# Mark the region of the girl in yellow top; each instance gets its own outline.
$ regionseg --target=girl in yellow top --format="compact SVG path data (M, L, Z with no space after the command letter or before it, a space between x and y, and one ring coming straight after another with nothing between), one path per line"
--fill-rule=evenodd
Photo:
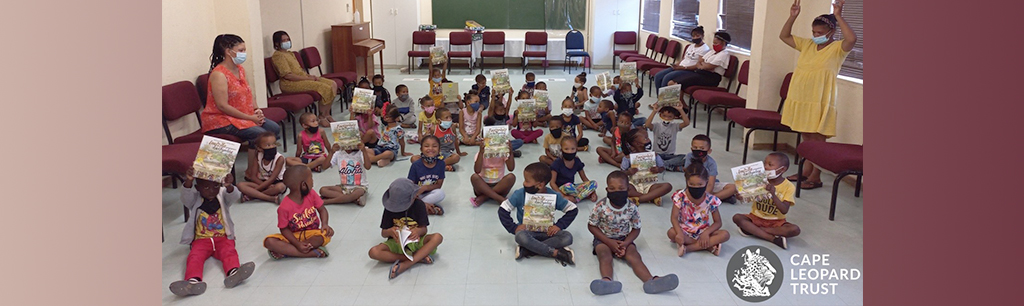
M276 31L272 37L275 51L271 57L277 73L281 77L280 86L282 92L292 92L315 91L322 97L319 106L319 123L321 127L330 127L330 122L334 121L329 114L330 109L338 90L337 83L330 79L309 75L299 63L294 54L287 50L291 48L291 42L290 37L285 31Z
M812 23L813 40L792 35L792 26L800 11L800 0L795 0L791 8L791 15L781 30L780 39L788 45L800 52L790 85L787 100L782 111L782 124L787 125L793 130L801 133L804 141L824 141L829 137L835 136L836 116L836 79L840 68L846 57L853 48L857 40L857 35L841 16L845 0L837 0L833 5L835 13L816 17ZM807 161L804 173L798 174L807 177L799 188L810 189L821 187L820 171ZM837 41L833 40L837 27L842 30L844 39ZM788 178L794 182L798 177L794 175Z

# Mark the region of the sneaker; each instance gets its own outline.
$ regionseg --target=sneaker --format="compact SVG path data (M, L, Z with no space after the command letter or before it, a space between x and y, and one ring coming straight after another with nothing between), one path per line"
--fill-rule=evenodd
M174 294L178 296L184 296L199 295L204 293L207 286L205 282L199 281L180 280L171 283L169 287L170 291Z
M236 286L243 281L251 276L255 268L255 264L252 262L248 262L243 264L236 269L224 279L224 284L226 288L232 288Z
M522 152L520 150L516 150L514 151L513 152L513 157L517 158L522 156Z
M516 248L515 255L515 259L518 260L531 257L536 254L528 249L521 246L517 246Z
M557 254L555 255L555 259L560 262L564 267L566 264L571 265L575 265L574 256L574 251L567 247L562 247L564 248L559 249Z
M776 236L772 242L783 249L788 249L788 245L787 240L785 237L780 236Z

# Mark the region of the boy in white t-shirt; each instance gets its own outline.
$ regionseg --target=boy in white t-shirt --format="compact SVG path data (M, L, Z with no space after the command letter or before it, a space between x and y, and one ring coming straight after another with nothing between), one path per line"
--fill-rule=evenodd
M364 143L359 143L356 149L352 150L341 150L340 144L334 144L333 149L335 152L331 160L331 164L339 171L340 179L340 184L335 186L325 186L320 189L320 193L324 204L338 204L355 203L360 206L365 206L366 198L368 191L367 185L366 170L370 169L370 162L368 157L363 154Z

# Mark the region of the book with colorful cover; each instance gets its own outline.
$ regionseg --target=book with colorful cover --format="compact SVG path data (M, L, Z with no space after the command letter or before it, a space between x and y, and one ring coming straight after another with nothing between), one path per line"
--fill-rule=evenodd
M681 84L676 84L659 88L657 104L664 106L677 106L681 104Z
M224 178L231 170L240 148L239 143L218 138L204 135L201 142L200 147L193 164L194 176L195 178L218 182L222 182Z
M534 91L533 98L536 103L538 112L543 108L547 108L550 110L552 106L548 91L535 89Z
M443 102L446 103L461 102L461 97L459 91L458 83L450 82L441 83L442 92L443 96Z
M602 91L606 91L610 89L612 83L612 79L610 76L609 72L604 72L602 73L597 75L597 85L601 90Z
M429 49L430 53L430 58L431 62L435 65L443 64L447 59L447 55L443 47L439 46L434 46Z
M519 102L517 120L521 122L532 122L536 120L539 108L535 99L524 99L517 101Z
M767 176L764 167L763 161L756 162L731 168L732 172L738 192L742 197L744 201L752 203L761 200L769 199L772 195L767 191L766 187L768 183Z
M556 198L557 196L553 194L534 194L526 193L523 211L523 223L528 231L547 231L549 227L554 225L554 215Z
M632 175L630 179L632 183L636 184L639 183L652 183L657 181L657 174L650 171L656 166L656 156L654 152L642 152L640 153L631 153L629 157L630 159L630 167L638 170L636 174Z
M348 120L346 121L331 122L331 129L334 141L334 142L340 146L342 150L355 150L360 142L361 136L361 132L359 128L357 120Z
M371 89L355 88L353 94L351 105L351 111L358 113L371 113L375 103L376 97Z
M497 70L492 70L492 93L512 92L512 88L510 84L509 74L507 69L501 69Z
M630 83L634 82L637 78L637 62L625 62L620 64L620 74L619 74L621 82L626 83Z
M508 125L495 125L493 126L485 126L482 131L485 145L484 150L484 158L503 157L501 158L508 157L510 152L509 142L511 139L510 130Z

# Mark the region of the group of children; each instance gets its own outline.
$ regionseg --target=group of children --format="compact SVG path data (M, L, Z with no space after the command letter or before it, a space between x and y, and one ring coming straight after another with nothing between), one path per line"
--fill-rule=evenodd
M349 115L358 122L362 135L357 147L344 149L332 143L312 112L301 115L300 147L293 158L278 154L275 134L266 132L254 141L255 159L249 160L244 179L235 189L230 175L222 182L195 180L189 172L182 189L182 201L190 212L181 243L193 246L187 261L185 280L171 283L170 290L179 296L203 294L202 265L210 255L222 261L226 272L225 287L234 287L252 274L255 266L251 261L239 266L229 210L232 204L258 199L278 204L278 232L263 240L271 258L330 256L326 248L334 233L325 204L353 203L364 207L368 192L366 174L373 164L384 167L401 157L411 156L408 177L394 180L384 193L381 236L386 240L370 249L369 258L392 264L388 277L392 279L416 264L430 264L443 238L440 233L427 233L428 215L443 215L444 179L468 153L459 149L463 145L480 147L473 159L471 206L478 207L490 199L499 204L498 217L503 227L516 238L516 260L537 255L553 258L563 265L576 263L571 234L566 230L579 212L576 204L586 199L595 203L587 225L594 237L592 253L599 258L601 278L591 282L592 293L600 295L620 292L622 284L612 278L612 258L624 259L644 283L643 290L649 294L673 290L679 285L677 275L653 276L644 264L633 242L640 234L639 203L650 202L660 206L662 198L673 190L669 182L633 182L633 176L641 170L656 174L666 171L684 172L687 186L672 194L671 228L667 232L668 240L678 246L678 255L705 249L717 256L730 234L723 229L718 207L724 199L734 202L738 196L735 185L719 182L716 161L710 157L711 141L705 134L691 139L691 153L676 154L676 134L690 123L682 107L658 107L645 119L634 119L643 90L615 76L611 90L604 91L597 86L586 88L586 73L576 76L574 90L561 101L559 110L542 104L533 122L520 121L514 102L533 98L534 90L548 90L545 82L535 82L534 73L526 73L526 82L511 101L512 92L493 91L482 74L459 102L445 104L440 85L446 81L443 69L431 68L429 93L417 101L421 111L413 115L413 102L407 86L398 84L394 101L383 85L383 76L374 76L372 85L364 78L356 86L376 91L378 98L371 113ZM794 185L781 176L791 165L786 154L771 153L764 162L769 178L770 199L755 201L750 214L737 214L733 218L743 236L754 236L787 248L786 238L799 235L799 228L784 217L793 203ZM523 224L526 195L556 194L555 208L564 214L546 230L530 231ZM583 135L584 129L595 129L608 147L596 147L599 162L620 167L606 176L606 198L597 196L598 183L588 177L578 153L589 151L590 143ZM507 144L512 154L505 156L484 156L483 127L495 125L509 125L512 138ZM542 135L544 154L523 169L522 188L515 189L515 159L524 143L535 143ZM313 191L312 171L339 170L340 183ZM630 164L630 153L654 152L656 164L650 169L637 169ZM407 142L420 144L420 155L406 152ZM398 241L413 241L402 246ZM416 133L404 133L415 127Z

